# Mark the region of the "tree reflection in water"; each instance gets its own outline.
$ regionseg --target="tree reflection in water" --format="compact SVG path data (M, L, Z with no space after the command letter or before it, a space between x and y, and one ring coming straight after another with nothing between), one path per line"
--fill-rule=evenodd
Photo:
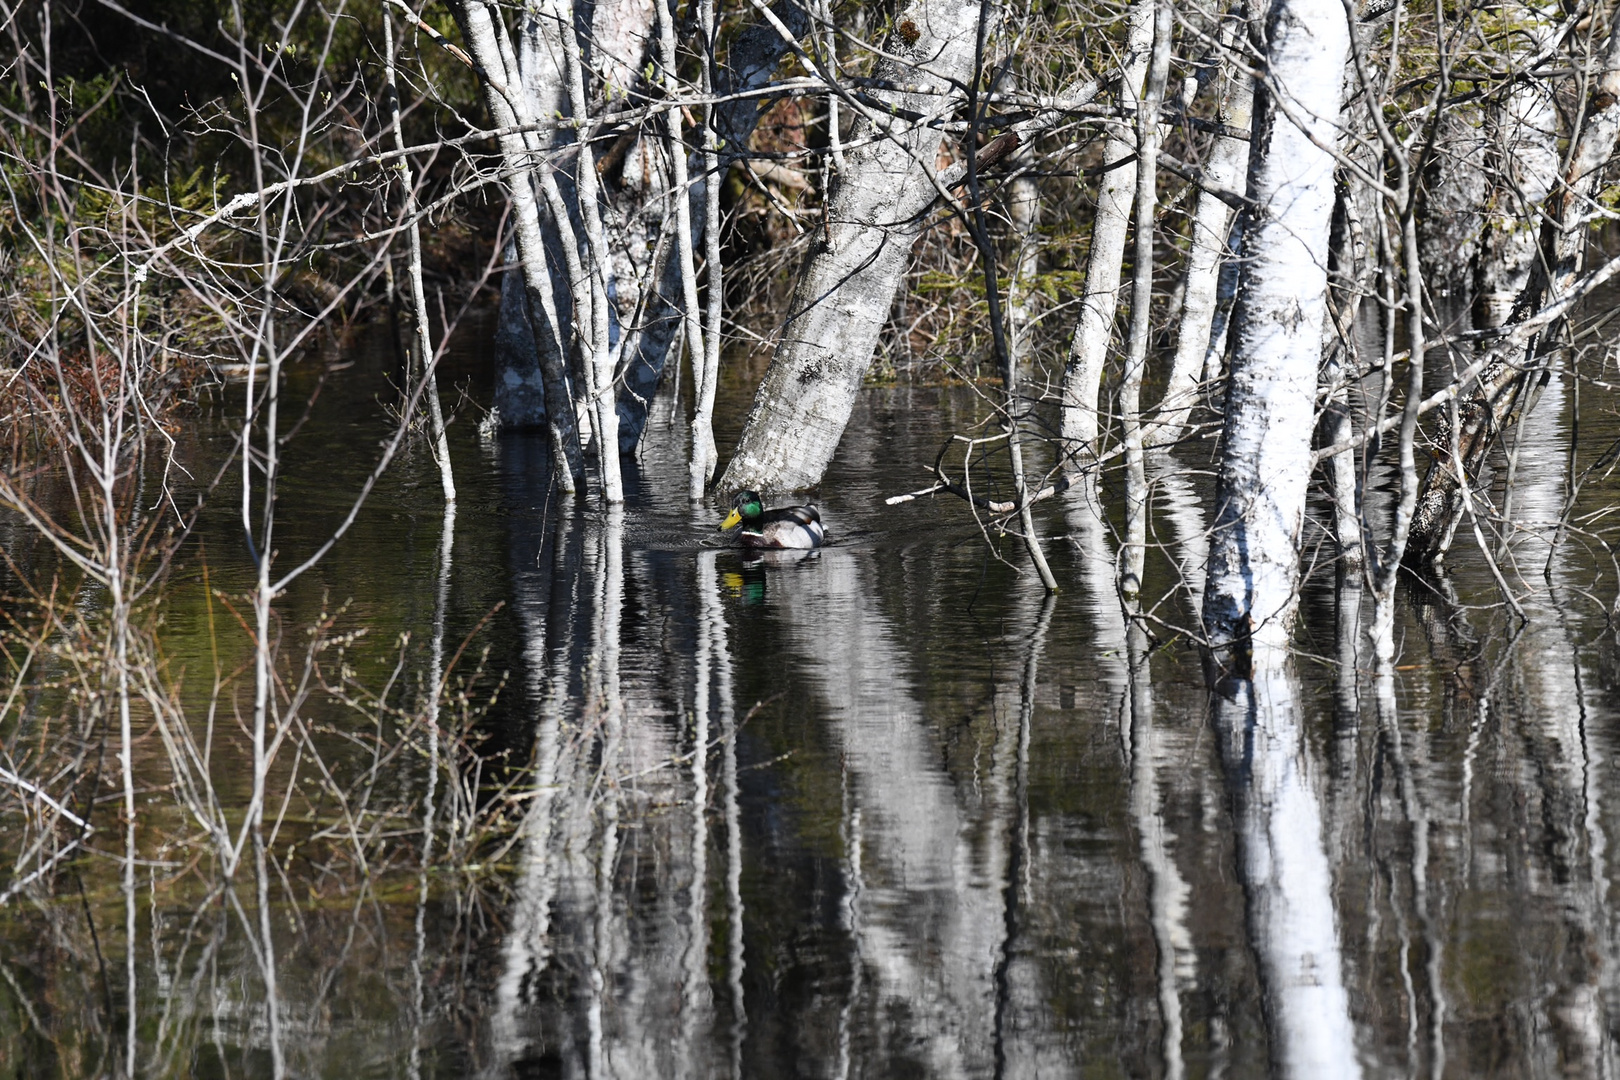
M849 445L849 471L822 508L839 542L814 554L755 562L711 543L714 514L639 492L625 513L557 501L519 439L498 448L502 489L467 488L457 519L398 549L399 580L418 580L423 686L446 685L433 743L423 713L395 757L333 702L306 704L322 738L343 731L354 749L327 759L375 786L403 810L366 819L368 873L289 814L270 861L268 954L254 883L186 892L143 867L135 1031L148 1073L274 1074L260 956L274 955L278 1028L286 1073L610 1077L1070 1076L1107 1067L1145 1076L1605 1074L1613 1055L1614 935L1609 907L1614 662L1579 536L1552 552L1543 526L1502 538L1496 554L1530 621L1519 627L1483 571L1411 584L1401 602L1395 662L1377 666L1360 582L1309 580L1294 648L1257 652L1252 677L1210 694L1188 635L1205 549L1203 480L1168 457L1149 461L1153 512L1142 624L1127 623L1116 595L1114 525L1085 485L1047 506L1054 569L1074 586L1048 600L1035 582L986 557L981 534L924 505L904 520L868 509L887 476L876 438ZM85 861L51 893L25 888L3 908L0 1051L25 1074L102 1072L130 1029L121 998L124 905L115 862ZM1556 469L1573 403L1554 381L1517 448L1516 516L1553 523L1567 498ZM468 707L455 689L456 651L498 599L509 603L488 668L513 670L500 706L459 746ZM480 528L481 498L508 514L499 544ZM287 598L288 611L321 610L314 595ZM448 850L485 865L452 873Z

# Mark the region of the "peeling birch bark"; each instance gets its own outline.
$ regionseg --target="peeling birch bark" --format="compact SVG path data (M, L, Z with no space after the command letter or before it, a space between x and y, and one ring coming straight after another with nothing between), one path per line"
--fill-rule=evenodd
M941 138L938 127L901 117L917 115L927 118L952 105L952 99L937 95L877 89L871 94L899 111L885 138L871 139L871 123L863 119L855 131L862 144L845 152L848 168L829 202L825 232L798 279L775 355L757 393L734 456L720 482L724 490L792 491L818 484L840 440L918 235L937 194L933 183L918 164L934 160ZM898 83L962 83L970 79L980 10L979 0L918 0L900 11L895 25L912 24L915 42L894 34L885 47L896 59L882 63L877 76Z
M1249 188L1253 202L1233 328L1235 346L1227 391L1215 522L1205 594L1204 625L1212 648L1236 646L1246 655L1251 640L1285 645L1296 607L1300 540L1309 475L1321 333L1326 310L1327 265L1335 162L1328 148L1337 143L1343 72L1350 51L1347 11L1339 0L1273 0L1266 14L1263 36L1265 82L1256 92Z

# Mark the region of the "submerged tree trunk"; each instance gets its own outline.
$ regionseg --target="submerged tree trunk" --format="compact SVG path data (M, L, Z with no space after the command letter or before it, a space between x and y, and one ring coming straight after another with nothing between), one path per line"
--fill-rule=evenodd
M1136 141L1129 127L1120 126L1108 136L1103 153L1104 172L1099 190L1080 310L1062 380L1061 435L1070 450L1096 452L1101 425L1099 417L1100 391L1104 362L1112 342L1125 247L1136 187L1135 170L1123 166L1136 153ZM1134 110L1146 76L1153 40L1154 0L1136 0L1129 16L1125 57L1121 68L1116 99L1121 110Z
M845 153L849 171L841 177L828 207L825 231L798 280L780 340L721 485L724 489L797 490L818 484L841 437L900 282L937 191L929 174L942 136L930 120L953 110L957 94L885 90L872 92L894 111L882 138L870 117L856 125L856 139L869 140ZM971 80L980 0L918 0L898 13L897 31L886 44L892 59L879 66L878 78L923 90Z
M1249 188L1252 198L1234 326L1235 345L1227 392L1217 502L1204 604L1205 627L1212 647L1238 646L1244 653L1250 637L1285 642L1297 595L1300 538L1310 464L1321 332L1326 309L1327 261L1334 190L1334 157L1343 73L1349 50L1347 11L1338 0L1274 0L1267 12L1263 34L1264 83L1257 89Z

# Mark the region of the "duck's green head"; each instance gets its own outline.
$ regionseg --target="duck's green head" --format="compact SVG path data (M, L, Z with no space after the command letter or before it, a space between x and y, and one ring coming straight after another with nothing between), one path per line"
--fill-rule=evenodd
M742 522L759 517L764 513L760 495L756 491L746 490L737 493L733 500L733 509L720 526L721 530L727 530Z

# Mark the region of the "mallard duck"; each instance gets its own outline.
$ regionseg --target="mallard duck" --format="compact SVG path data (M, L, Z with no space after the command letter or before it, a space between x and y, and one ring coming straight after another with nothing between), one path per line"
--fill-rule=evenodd
M733 500L733 509L720 526L721 531L742 525L741 539L744 546L769 549L808 549L822 546L825 536L818 511L812 506L783 507L765 510L758 492L744 490L738 493Z

